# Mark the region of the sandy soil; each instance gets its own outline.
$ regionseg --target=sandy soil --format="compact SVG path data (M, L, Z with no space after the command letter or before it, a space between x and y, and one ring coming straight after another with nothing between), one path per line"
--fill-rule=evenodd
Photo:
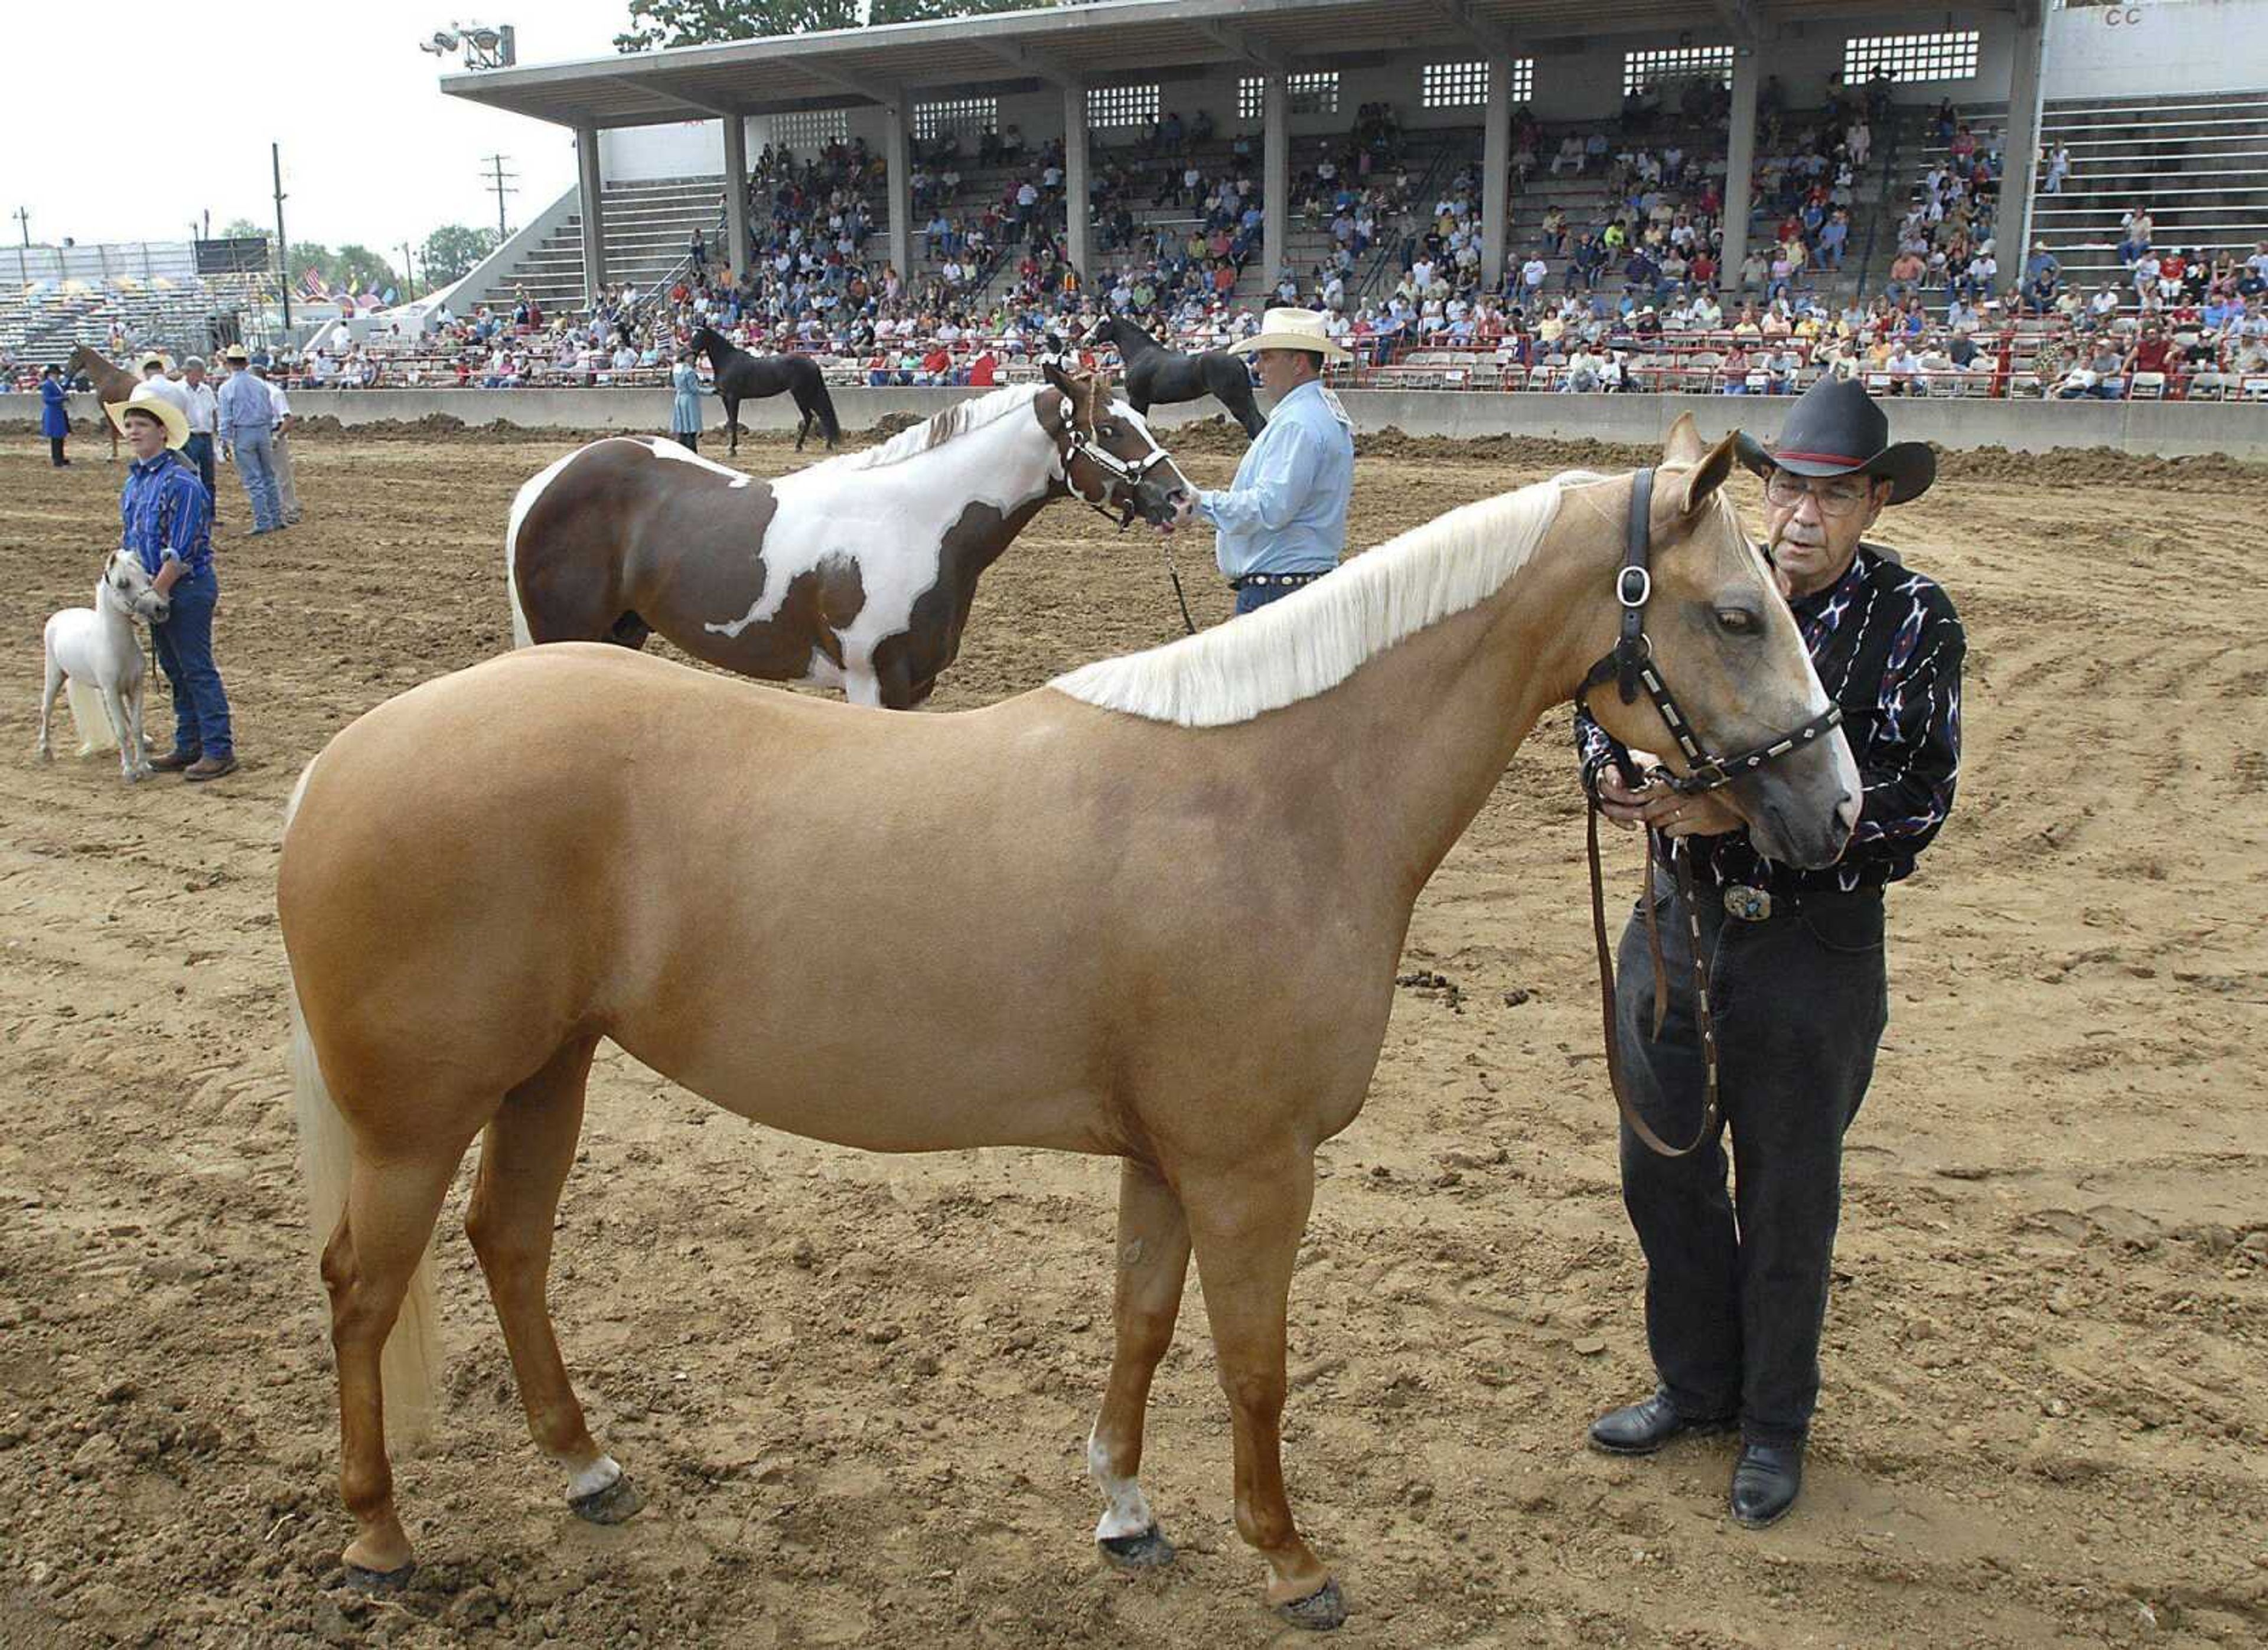
M1728 1525L1725 1442L1621 1464L1580 1447L1590 1415L1646 1389L1637 1256L1618 1206L1580 883L1580 817L1560 712L1535 737L1418 907L1408 961L1460 991L1403 991L1367 1109L1332 1145L1294 1295L1288 1455L1296 1508L1349 1592L1349 1645L2000 1646L2256 1643L2268 1636L2268 1112L2256 1070L2267 1027L2268 605L2254 565L2268 473L2106 458L1968 459L1884 534L1953 590L1972 631L1968 768L1957 814L1917 881L1894 893L1894 1021L1852 1152L1823 1404L1800 1514L1763 1536ZM228 477L221 645L247 767L220 786L123 785L111 761L32 760L40 624L90 588L122 476L86 444L67 475L21 436L0 444L0 645L14 662L0 739L0 1645L312 1645L1259 1644L1279 1635L1230 1520L1228 1428L1196 1300L1158 1382L1146 1477L1182 1563L1135 1581L1099 1567L1079 1450L1106 1369L1111 1166L1017 1152L889 1160L754 1132L613 1053L602 1057L554 1279L562 1335L597 1429L645 1489L647 1513L615 1529L578 1523L525 1435L502 1346L453 1211L441 1230L450 1403L438 1444L398 1469L423 1567L406 1595L375 1606L340 1588L330 1359L303 1222L284 1076L272 872L281 804L301 763L359 711L504 643L498 540L510 493L562 446L557 440L305 440L306 527L258 546ZM939 708L978 704L1174 628L1157 549L1065 506L1046 515L989 579ZM1383 438L1360 465L1358 543L1579 456L1507 441L1476 450ZM1182 556L1201 620L1226 610L1217 578ZM742 447L760 473L795 461L769 442Z

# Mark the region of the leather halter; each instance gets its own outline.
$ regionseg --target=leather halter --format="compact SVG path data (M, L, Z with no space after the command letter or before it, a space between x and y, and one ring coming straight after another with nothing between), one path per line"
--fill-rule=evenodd
M1136 490L1151 470L1164 463L1187 485L1187 477L1145 427L1150 452L1136 460L1124 460L1093 444L1080 428L1070 397L1064 396L1064 444L1060 451L1067 490L1107 520L1113 517L1108 505L1088 497L1070 482L1070 461L1075 457L1084 457L1125 490L1116 519L1117 529L1123 533L1138 514L1134 501ZM1197 633L1168 539L1160 541L1169 580L1188 635Z
M1612 680L1624 704L1634 703L1643 689L1675 740L1689 770L1682 776L1658 769L1653 777L1672 792L1690 796L1717 790L1816 740L1842 723L1842 709L1835 703L1789 732L1731 757L1708 755L1656 667L1644 620L1653 586L1650 570L1651 508L1656 473L1651 467L1634 473L1623 561L1616 578L1616 594L1623 612L1615 647L1591 667L1575 693L1576 704L1587 711L1589 692ZM1713 1140L1720 1123L1719 1061L1690 852L1674 840L1667 851L1688 924L1697 1020L1704 1058L1705 1086L1702 1120L1693 1139L1681 1148L1668 1145L1641 1116L1627 1091L1617 1034L1612 954L1607 934L1597 822L1602 805L1594 793L1587 814L1587 842L1595 948L1601 981L1605 1054L1611 1085L1623 1121L1648 1148L1665 1157L1683 1157ZM1668 996L1652 889L1659 851L1655 834L1650 828L1640 905L1646 923L1654 982L1653 1036L1658 1039L1666 1019ZM1612 758L1628 788L1638 789L1642 779L1618 743Z

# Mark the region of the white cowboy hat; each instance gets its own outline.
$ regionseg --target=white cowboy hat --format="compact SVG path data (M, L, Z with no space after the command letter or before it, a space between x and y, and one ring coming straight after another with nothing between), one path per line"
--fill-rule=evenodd
M184 412L149 381L137 385L127 401L105 403L105 411L122 434L125 430L124 417L129 411L144 413L158 419L166 431L166 446L176 451L184 447L190 433Z
M151 350L144 354L137 365L137 370L145 372L154 365L161 370L169 370L171 365L162 352Z
M1326 317L1320 311L1279 306L1264 312L1258 333L1231 344L1228 352L1242 357L1266 350L1288 350L1309 351L1322 355L1327 361L1350 359L1350 352L1326 334Z

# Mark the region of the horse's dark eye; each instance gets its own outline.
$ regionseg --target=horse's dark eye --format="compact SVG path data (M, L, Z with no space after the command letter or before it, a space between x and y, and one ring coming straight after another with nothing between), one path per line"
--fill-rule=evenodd
M1099 433L1107 437L1116 437L1120 434L1119 427L1112 423L1105 423L1099 426Z
M1749 635L1756 633L1760 628L1757 616L1749 610L1735 608L1721 608L1717 610L1716 615L1719 625L1727 633L1735 635Z

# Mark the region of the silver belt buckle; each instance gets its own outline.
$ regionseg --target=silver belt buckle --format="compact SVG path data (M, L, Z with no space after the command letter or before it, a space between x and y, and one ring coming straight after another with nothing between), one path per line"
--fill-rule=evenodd
M1766 921L1771 915L1772 900L1768 891L1743 885L1731 884L1723 889L1723 904L1727 914L1737 920L1752 923Z

